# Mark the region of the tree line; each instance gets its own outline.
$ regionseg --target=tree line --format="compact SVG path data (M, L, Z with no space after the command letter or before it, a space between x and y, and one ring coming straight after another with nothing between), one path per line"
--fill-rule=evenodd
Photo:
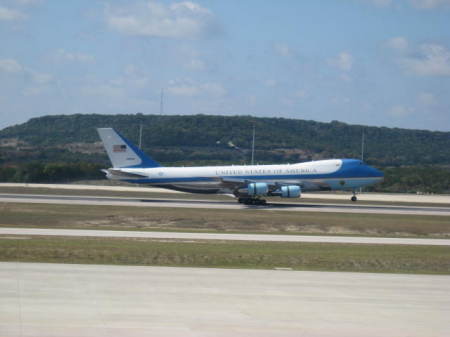
M102 167L96 164L86 163L82 162L78 163L45 163L33 162L15 166L1 167L0 170L0 182L11 182L34 183L54 183L69 182L79 180L85 180L100 179L104 178L104 174L100 171Z

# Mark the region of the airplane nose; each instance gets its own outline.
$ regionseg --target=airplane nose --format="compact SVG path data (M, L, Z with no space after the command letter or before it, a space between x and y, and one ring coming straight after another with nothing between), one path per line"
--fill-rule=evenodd
M372 167L370 167L371 173L373 177L375 177L384 178L384 173L377 169Z

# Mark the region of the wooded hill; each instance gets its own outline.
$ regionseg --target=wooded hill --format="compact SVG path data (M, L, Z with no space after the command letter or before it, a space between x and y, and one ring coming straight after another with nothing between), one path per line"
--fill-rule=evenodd
M329 123L283 118L259 118L248 116L220 116L200 115L178 116L143 115L101 115L97 114L85 115L69 115L47 116L32 119L25 123L0 130L0 160L4 163L21 163L36 160L43 162L69 162L88 161L101 164L107 164L107 158L99 142L99 138L95 129L99 127L113 127L134 142L138 142L140 124L143 125L142 149L166 165L190 164L249 163L253 125L256 129L256 161L260 163L273 163L298 162L328 158L361 158L361 139L363 131L365 136L365 159L369 164L381 167L408 165L450 165L450 132L441 132L355 125L351 125L335 121Z

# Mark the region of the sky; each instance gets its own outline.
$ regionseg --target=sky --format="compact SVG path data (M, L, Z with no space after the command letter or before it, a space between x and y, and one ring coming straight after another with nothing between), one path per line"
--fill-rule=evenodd
M0 128L24 122L31 118L51 114L97 113L114 115L119 113L245 115L303 119L327 122L336 120L352 124L450 131L450 0L206 0L190 1L156 0L0 0ZM160 107L162 93L164 102L162 112Z

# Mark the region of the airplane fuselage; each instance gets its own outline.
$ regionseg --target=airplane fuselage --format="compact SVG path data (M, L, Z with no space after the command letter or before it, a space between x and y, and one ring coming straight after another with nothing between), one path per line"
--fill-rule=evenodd
M110 169L108 178L121 180L133 183L144 184L195 193L209 193L236 194L237 190L235 186L236 182L263 182L272 185L296 185L301 186L302 191L327 190L352 190L379 182L383 179L383 173L355 159L332 159L293 164L275 165L244 165L222 166L187 167L126 168Z

